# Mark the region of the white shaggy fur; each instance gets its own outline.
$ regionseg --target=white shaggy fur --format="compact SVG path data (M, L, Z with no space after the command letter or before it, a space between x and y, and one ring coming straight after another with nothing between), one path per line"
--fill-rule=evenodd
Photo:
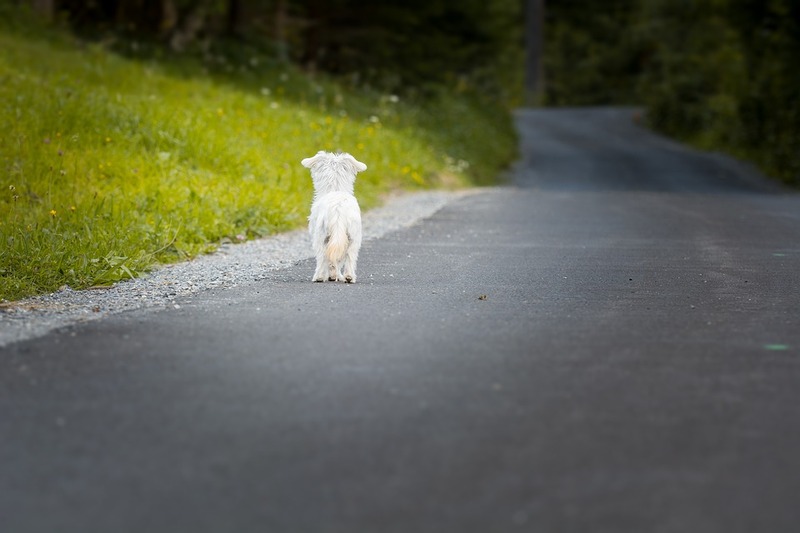
M326 278L330 281L345 281L349 283L356 283L356 266L362 239L362 230L360 210L358 203L353 193L356 174L367 169L366 165L358 161L351 154L320 151L315 156L301 160L302 165L310 169L315 191L309 219L309 230L316 257L316 270L311 280L322 283Z

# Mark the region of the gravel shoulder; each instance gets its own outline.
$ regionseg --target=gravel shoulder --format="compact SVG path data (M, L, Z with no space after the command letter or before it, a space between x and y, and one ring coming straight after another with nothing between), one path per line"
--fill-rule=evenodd
M115 313L150 308L180 307L175 300L195 293L218 288L230 288L264 279L267 273L289 267L312 256L310 241L306 230L301 229L239 244L224 244L213 254L201 256L191 261L164 266L143 277L117 283L108 288L75 291L67 287L53 293L0 305L0 348L13 343L41 336L55 329L80 323L101 319ZM382 206L365 213L363 219L365 240L377 239L389 233L409 226L433 214L451 201L471 193L470 191L427 191L415 193L406 193L390 196Z

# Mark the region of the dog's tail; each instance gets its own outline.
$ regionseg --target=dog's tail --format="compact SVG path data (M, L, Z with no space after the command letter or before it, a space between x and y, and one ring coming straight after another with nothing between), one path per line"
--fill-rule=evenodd
M340 217L336 217L329 226L326 240L325 253L326 259L331 263L338 264L343 260L350 244L350 237L348 233L346 225Z

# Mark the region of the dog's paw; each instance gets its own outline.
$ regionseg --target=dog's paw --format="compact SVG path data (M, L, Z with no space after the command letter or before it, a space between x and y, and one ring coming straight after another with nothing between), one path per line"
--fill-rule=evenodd
M316 283L321 283L325 281L323 277L315 277L311 279L313 280L312 281Z
M356 282L356 278L355 275L346 275L344 279L345 282L351 284Z

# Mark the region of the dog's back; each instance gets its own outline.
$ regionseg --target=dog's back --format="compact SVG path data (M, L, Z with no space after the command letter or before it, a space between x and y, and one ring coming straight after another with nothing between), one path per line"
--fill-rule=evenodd
M360 209L353 192L356 173L366 170L366 165L358 161L351 154L320 151L314 156L302 160L300 164L310 169L315 191L315 195L309 218L309 229L317 261L317 266L312 281L322 282L326 278L331 281L342 280L353 284L356 280L356 267L362 236ZM340 269L343 265L344 270L343 277Z
M348 250L352 246L358 249L362 240L360 209L356 199L353 195L345 192L331 192L320 197L313 203L309 220L309 230L315 241L315 248L324 247L326 259L332 263L339 263L343 261Z

